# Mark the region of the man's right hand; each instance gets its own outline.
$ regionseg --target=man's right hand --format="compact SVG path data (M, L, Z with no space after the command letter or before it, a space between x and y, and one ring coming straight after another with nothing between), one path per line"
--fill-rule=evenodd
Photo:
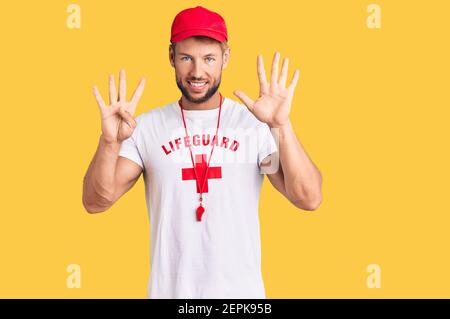
M137 104L143 92L145 84L145 78L141 78L130 102L126 102L126 85L125 70L121 69L119 76L119 93L117 97L116 88L113 74L109 76L109 99L110 103L107 107L96 86L93 87L94 96L100 109L101 115L102 138L106 143L119 144L126 139L131 136L136 126L136 122L133 116L135 112Z

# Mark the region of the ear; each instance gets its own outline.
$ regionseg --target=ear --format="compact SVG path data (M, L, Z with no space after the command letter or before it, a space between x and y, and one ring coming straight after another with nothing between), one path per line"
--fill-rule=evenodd
M169 57L170 63L172 67L175 67L174 60L175 56L175 52L173 50L171 45L169 45Z
M226 68L229 62L231 54L231 48L228 47L224 52L223 55L223 59L222 70Z

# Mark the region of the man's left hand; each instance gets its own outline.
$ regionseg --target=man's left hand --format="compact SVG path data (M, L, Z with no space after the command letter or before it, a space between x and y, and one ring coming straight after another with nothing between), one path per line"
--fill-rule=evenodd
M278 71L280 55L277 51L273 57L270 85L267 82L262 55L258 55L257 60L257 69L260 85L260 91L259 98L255 101L248 97L244 92L237 90L233 92L247 107L255 116L259 120L267 124L271 127L281 127L285 125L289 122L289 116L294 93L298 80L300 71L297 69L294 73L292 81L286 89L286 85L288 70L288 58L284 58L280 77L278 80Z

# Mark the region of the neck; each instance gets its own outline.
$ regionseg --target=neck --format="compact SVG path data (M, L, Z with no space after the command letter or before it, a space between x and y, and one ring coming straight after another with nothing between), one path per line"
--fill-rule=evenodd
M204 102L199 104L188 101L184 96L183 94L182 98L182 105L184 110L209 110L218 108L220 104L220 95L219 91L215 91L217 92L208 100Z

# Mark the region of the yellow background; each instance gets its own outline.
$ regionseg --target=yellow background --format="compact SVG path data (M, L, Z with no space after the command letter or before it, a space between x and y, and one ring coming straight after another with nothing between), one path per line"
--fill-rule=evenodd
M149 228L142 179L106 213L91 215L84 211L81 200L83 177L96 148L100 131L100 114L92 94L92 85L97 84L106 99L107 76L123 67L127 72L129 95L142 75L149 79L136 115L172 101L180 95L167 57L171 22L177 11L200 4L221 13L228 24L231 62L222 79L221 93L235 99L231 92L238 87L254 97L257 93L256 54L263 53L267 69L275 50L290 58L290 77L297 66L301 71L291 116L298 137L322 173L324 200L318 211L304 212L294 207L265 180L260 205L263 273L268 298L338 298L450 297L449 225L448 182L450 178L448 142L450 52L448 44L450 2L446 1L188 1L73 1L81 6L81 30L66 27L68 1L11 1L2 4L0 15L1 49L1 118L2 154L1 158L0 297L15 298L145 298L149 271ZM368 29L366 7L371 3L380 4L382 29ZM66 284L68 264L79 264L81 268L81 289L68 289ZM381 268L381 288L367 288L368 264L378 264Z

